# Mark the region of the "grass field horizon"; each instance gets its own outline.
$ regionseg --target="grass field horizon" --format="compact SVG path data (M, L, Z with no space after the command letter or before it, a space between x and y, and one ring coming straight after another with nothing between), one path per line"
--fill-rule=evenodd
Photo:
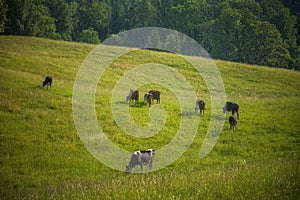
M197 96L208 102L204 116L192 114L191 118L200 118L201 122L193 142L179 159L165 168L149 173L129 174L109 168L92 156L81 141L74 124L72 108L72 93L76 75L82 63L96 45L58 41L39 38L12 36L0 36L0 88L1 92L0 111L0 143L1 147L0 160L0 199L296 199L300 194L300 73L296 71L215 60L223 80L227 99L240 104L240 118L235 132L230 131L226 115L224 127L215 146L207 156L200 159L198 154L211 120L210 94L205 82L193 68L187 64L185 60L174 54L145 50L134 50L113 62L100 79L95 96L95 108L98 121L108 138L115 144L131 152L139 149L150 148L160 149L174 137L180 122L180 106L175 96L169 89L157 84L150 84L140 87L140 99L149 88L155 88L162 91L161 106L167 113L166 122L159 133L147 139L133 137L123 132L117 125L112 114L111 107L112 102L111 95L114 86L126 71L144 63L152 62L170 66L184 75L193 87ZM149 107L141 102L137 105L129 104L129 110L134 122L141 125L149 125ZM53 85L48 90L42 87L42 82L47 75L53 76ZM119 106L128 106L121 102ZM190 113L194 112L193 106Z

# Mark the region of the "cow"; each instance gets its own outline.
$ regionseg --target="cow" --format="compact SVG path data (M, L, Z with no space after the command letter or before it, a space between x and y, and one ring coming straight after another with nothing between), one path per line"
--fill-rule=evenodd
M138 102L139 96L139 92L140 91L131 89L129 94L126 98L126 102L127 104L130 100L130 103L133 99L133 101Z
M236 131L235 130L237 123L236 117L233 115L232 114L229 118L230 130Z
M126 167L126 172L130 172L133 167L134 169L136 165L139 165L143 173L143 165L145 164L149 166L149 169L151 172L152 168L152 164L155 154L155 150L153 149L148 149L146 150L142 150L136 151L132 154L130 162Z
M52 81L52 77L48 76L47 75L44 82L43 80L43 87L47 85L47 91L48 89L48 85L49 85L51 89Z
M195 109L195 113L197 113L198 109L200 110L200 114L204 115L205 106L205 102L203 100L199 99L197 99L196 102Z
M153 100L153 95L150 93L146 93L144 96L144 101L148 103L149 105L150 108L151 106L151 104Z
M237 113L237 117L239 118L239 114L238 109L239 111L239 105L235 103L231 102L226 102L224 107L223 108L223 113L227 112L226 113L226 114L230 111L232 111L232 115L234 115L234 113Z
M161 95L160 91L154 90L150 90L148 93L152 94L153 98L154 101L154 99L157 100L157 104L160 103L160 93Z

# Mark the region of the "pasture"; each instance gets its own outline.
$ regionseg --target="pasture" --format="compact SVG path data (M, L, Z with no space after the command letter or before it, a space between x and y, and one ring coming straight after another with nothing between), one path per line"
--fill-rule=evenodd
M149 113L156 106L156 100L151 108L142 102L144 93L151 89L161 90L161 106L167 114L165 125L159 133L147 139L131 137L118 128L111 111L111 104L119 102L112 102L111 97L115 85L123 74L135 66L150 62L171 66L186 77L194 89L197 97L206 100L206 110L204 116L194 115L194 104L188 117L200 119L200 124L192 144L178 160L165 168L154 172L141 174L129 174L109 168L94 158L84 146L78 135L73 121L72 104L72 93L77 71L88 54L96 46L84 44L26 37L0 36L0 199L296 199L300 194L300 72L221 61L215 61L223 79L228 100L238 103L240 116L235 132L230 131L227 115L223 130L213 150L201 160L198 155L211 119L211 109L209 93L204 80L198 77L199 73L182 58L174 54L144 50L132 51L113 62L100 79L95 96L95 107L98 122L111 141L120 147L132 152L148 148L159 149L171 141L179 126L181 114L179 102L169 89L158 84L147 84L139 88L140 94L140 103L129 103L129 111L134 123L144 125L150 124ZM53 78L52 87L48 89L42 87L42 83L47 75ZM131 88L127 89L125 97L120 97L119 106L127 106L125 99ZM107 47L116 52L118 47ZM152 165L155 169L155 157Z

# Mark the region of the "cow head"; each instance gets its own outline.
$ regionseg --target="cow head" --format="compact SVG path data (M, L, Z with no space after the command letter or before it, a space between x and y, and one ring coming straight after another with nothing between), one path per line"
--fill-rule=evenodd
M130 172L131 168L129 164L128 166L127 164L125 172L128 172L126 173Z
M228 102L226 102L223 108L223 113L227 112L226 113L229 111L228 110Z

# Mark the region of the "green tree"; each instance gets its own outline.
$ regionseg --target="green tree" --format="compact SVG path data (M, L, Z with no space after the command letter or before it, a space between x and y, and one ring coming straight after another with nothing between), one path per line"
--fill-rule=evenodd
M126 13L124 2L119 0L108 0L106 1L111 7L111 18L109 26L109 32L112 33L116 33L120 32L120 31L125 29L124 26L124 17Z
M227 60L238 61L239 59L239 41L241 29L242 28L241 23L242 16L238 10L229 7L221 11L220 17L219 15L214 23L214 32L213 37L211 54L215 57Z
M274 47L271 52L266 61L268 63L266 64L273 67L288 68L294 68L294 61L291 57L288 50L283 46L276 46L278 47Z
M291 15L289 9L284 6L279 0L264 0L260 3L263 10L263 19L268 21L273 24L274 24L281 34L281 37L292 58L293 59L294 59L293 63L296 63L295 60L300 58L299 44L297 44L297 35L300 36L297 33L297 20L296 16ZM295 69L295 66L291 67Z
M205 22L205 15L208 8L208 3L207 5L206 1L200 0L186 0L179 3L181 4L174 5L169 9L167 17L169 18L169 26L174 29L178 31L182 32L197 40L199 35L201 32L201 24Z
M43 5L41 1L37 0L6 0L6 4L8 5L8 9L7 16L8 20L6 26L5 33L8 34L20 35L35 36L47 37L52 36L50 37L56 38L56 33L54 21L50 15L47 8ZM47 28L47 31L52 31L47 33L43 28Z
M181 42L180 38L178 34L174 32L170 33L170 34L166 36L165 45L165 49L166 49L172 52L179 52L181 51L180 46L181 48Z
M77 11L76 16L78 20L77 33L79 33L84 32L82 31L88 29L91 27L96 31L98 32L98 36L102 39L103 39L108 35L108 31L111 15L111 7L107 4L104 2L100 2L95 0L91 1L84 0L79 2Z
M7 20L6 14L8 9L7 4L2 0L0 0L0 33L3 33L5 28L5 24Z
M82 42L86 43L99 44L100 42L100 40L98 36L98 32L96 31L92 28L88 28L88 29L82 31L82 33L80 35L79 41Z
M36 25L38 30L35 36L48 38L55 39L59 38L58 34L56 32L56 27L54 21L55 21L54 18L50 17L46 15L43 16L42 15L39 21L38 21Z
M69 4L64 0L52 0L50 1L45 1L45 4L49 10L50 15L55 19L54 22L56 30L60 38L64 40L72 40L72 35L74 27L74 25L72 19L73 12L72 11L72 6L73 6L75 2L73 2Z
M155 47L157 49L161 49L163 48L162 39L160 36L159 32L156 30L152 30L147 39L145 44L146 44L147 47L151 47L151 48Z
M158 10L152 2L154 2L151 0L129 0L126 7L125 20L125 28L128 29L142 27L151 26L155 26L158 24L159 20L159 14Z
M266 65L276 67L283 67L288 68L290 63L293 61L281 38L280 32L276 29L275 25L272 24L266 21L259 21L250 25L247 30L247 34L243 34L246 38L246 42L243 46L243 55L246 62L253 64Z
M260 20L259 17L262 11L259 4L253 0L228 0L218 4L216 8L220 9L220 13L217 17L213 24L212 36L213 40L211 41L212 47L211 53L215 57L227 60L242 62L246 62L243 50L243 45L247 42L244 34L247 34L247 30L250 25Z

